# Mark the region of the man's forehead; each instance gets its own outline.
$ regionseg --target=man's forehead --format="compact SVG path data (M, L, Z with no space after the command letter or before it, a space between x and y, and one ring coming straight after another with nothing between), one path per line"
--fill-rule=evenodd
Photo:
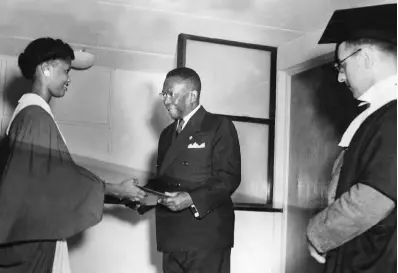
M185 86L187 82L179 77L174 76L172 77L166 78L164 85L165 87L170 88L174 88L180 86Z
M343 42L336 45L336 47L335 54L336 58L341 57L347 50L346 42Z

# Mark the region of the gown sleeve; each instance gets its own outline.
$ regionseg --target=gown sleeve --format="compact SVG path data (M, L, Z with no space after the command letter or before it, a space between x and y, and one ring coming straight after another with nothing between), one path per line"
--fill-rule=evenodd
M6 159L0 167L2 171L0 182L0 244L4 244L27 241L56 240L68 238L98 223L102 217L104 197L104 183L97 176L75 164L57 127L51 116L41 108L37 106L28 106L17 115L12 123L8 137L7 153Z

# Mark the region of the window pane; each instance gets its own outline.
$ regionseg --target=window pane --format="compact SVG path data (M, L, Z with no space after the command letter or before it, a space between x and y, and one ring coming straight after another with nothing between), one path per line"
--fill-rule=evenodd
M202 83L201 103L205 106L208 111L220 114L236 116L246 116L258 118L269 118L270 69L271 61L271 53L267 51L226 45L187 40L186 66L194 69L200 76Z
M269 129L268 125L239 122L234 121L234 124L237 130L239 138L241 150L242 180L239 187L232 197L234 202L239 203L252 203L265 204L267 201L268 171L268 143Z

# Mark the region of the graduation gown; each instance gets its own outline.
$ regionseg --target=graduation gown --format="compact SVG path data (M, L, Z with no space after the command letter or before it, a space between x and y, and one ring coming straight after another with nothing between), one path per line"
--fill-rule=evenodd
M102 216L104 197L104 183L96 176L87 170L75 164L71 157L61 134L52 116L41 107L36 105L26 107L17 114L11 124L8 135L2 141L0 167L1 174L0 185L0 272L25 273L39 273L51 272L53 263L56 241L68 238L98 223Z
M397 183L397 101L393 100L368 117L355 134L344 156L344 163L342 168L336 193L336 199L347 191L356 183L362 183L371 187L388 197L396 203ZM356 272L367 273L392 273L397 271L397 254L396 250L397 234L397 214L395 208L390 215L362 234L333 250L329 252L327 256L326 273L352 273Z

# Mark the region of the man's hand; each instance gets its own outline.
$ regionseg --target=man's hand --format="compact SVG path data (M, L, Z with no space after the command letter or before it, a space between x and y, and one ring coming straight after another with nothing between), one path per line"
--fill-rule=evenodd
M118 184L119 194L125 198L128 198L134 201L139 201L145 197L146 193L137 187L138 183L138 179L132 178L125 180Z
M170 193L166 192L165 194L169 197L160 199L159 200L158 202L173 211L179 211L183 210L187 208L193 204L193 202L189 193L185 192L174 192Z
M314 247L309 243L308 244L308 248L311 256L319 263L323 264L326 262L326 258L325 256L327 255L322 255L318 253Z

